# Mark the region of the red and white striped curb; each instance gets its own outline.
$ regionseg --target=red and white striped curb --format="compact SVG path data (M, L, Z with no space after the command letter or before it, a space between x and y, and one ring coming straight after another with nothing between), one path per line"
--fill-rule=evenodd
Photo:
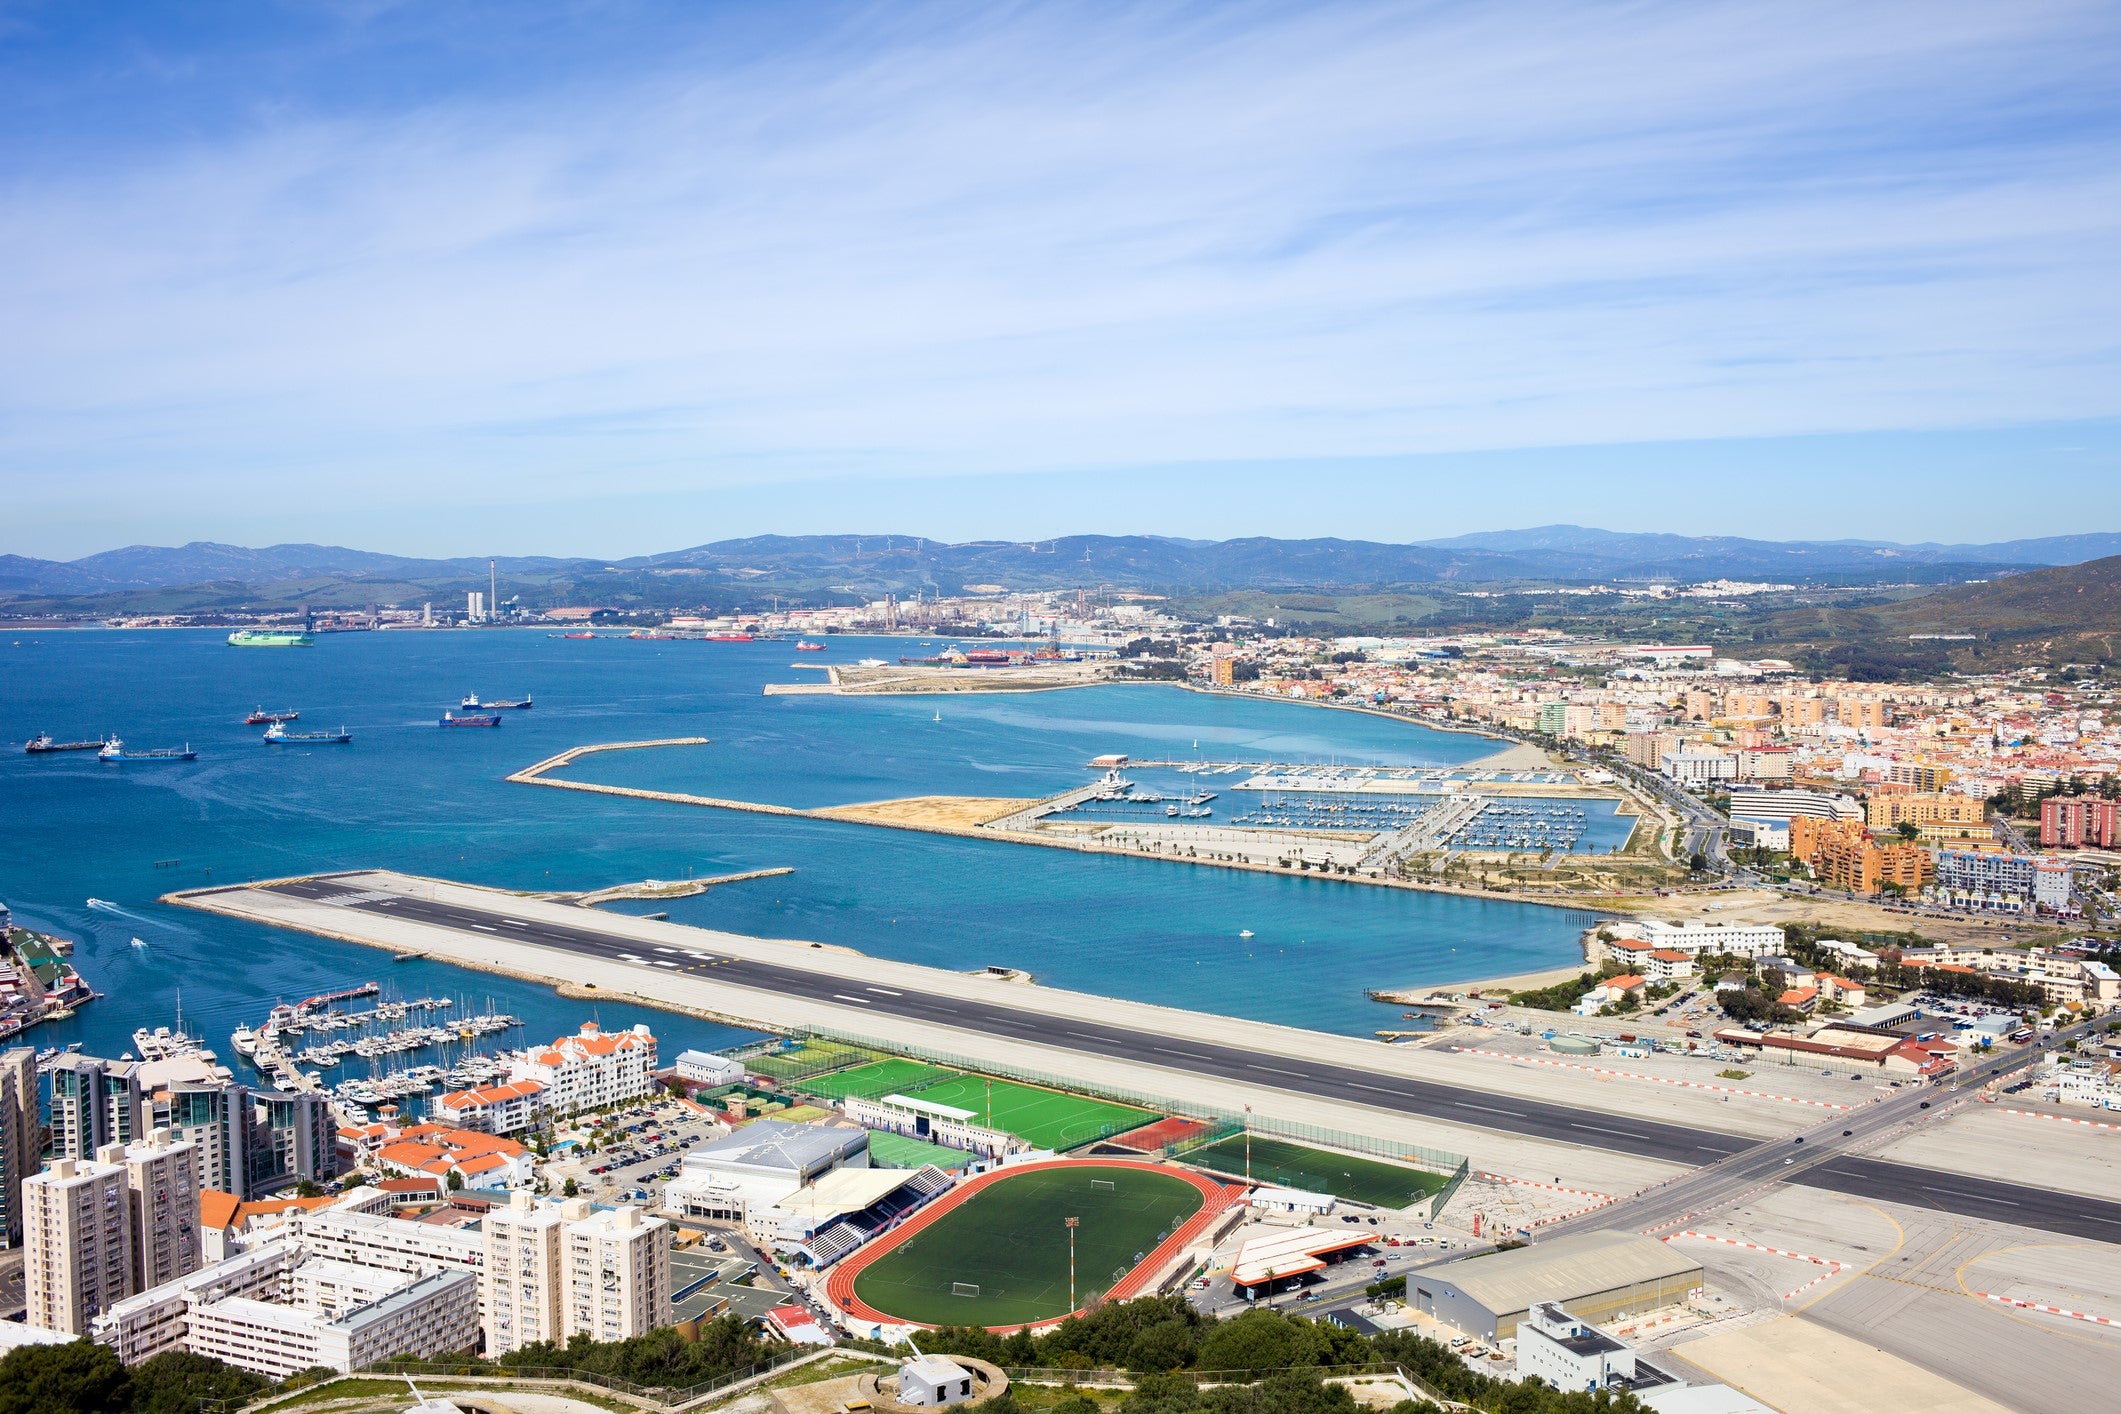
M2121 1124L2112 1123L2055 1114L2005 1107L2003 1113L2037 1118L2083 1126L2121 1131Z
M1676 1237L1690 1237L1807 1262L1828 1269L1814 1279L1783 1295L1782 1300L1788 1300L1846 1270L1844 1264L1834 1260L1742 1240L1690 1230L1683 1230L1659 1239L1668 1243Z
M2037 1303L1985 1292L1975 1292L1974 1294L1990 1301L2020 1309L2030 1310L2062 1316L2091 1323L2110 1326L2121 1324L2115 1318L2078 1312L2041 1303Z
M1468 1047L1458 1047L1456 1053L1503 1059L1580 1071L1592 1074L1659 1083L1680 1087L1757 1098L1763 1098L1812 1107L1846 1111L1853 1107L1842 1104L1661 1076L1594 1067L1542 1057L1521 1055Z
M1530 1222L1514 1224L1523 1230L1532 1230L1556 1223L1566 1221L1619 1201L1615 1196L1480 1171L1476 1176L1494 1182L1529 1187L1592 1200L1584 1206L1568 1212L1543 1217Z
M1544 1183L1483 1171L1476 1174L1479 1178L1490 1181L1531 1187L1539 1189L1592 1198L1605 1202L1615 1201L1614 1196L1589 1190L1584 1190Z

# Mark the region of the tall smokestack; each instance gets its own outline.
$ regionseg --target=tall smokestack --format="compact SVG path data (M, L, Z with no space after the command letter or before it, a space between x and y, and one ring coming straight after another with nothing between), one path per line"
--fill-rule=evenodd
M497 587L497 561L490 558L489 563L490 588L488 606L488 614L491 618L496 615L498 606Z

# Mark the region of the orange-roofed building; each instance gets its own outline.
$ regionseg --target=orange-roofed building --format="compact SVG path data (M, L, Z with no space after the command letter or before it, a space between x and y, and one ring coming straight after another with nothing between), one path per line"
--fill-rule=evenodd
M558 1039L549 1046L533 1049L511 1066L511 1081L537 1081L543 1088L541 1103L546 1114L557 1116L633 1101L653 1092L656 1063L656 1041L646 1025L607 1034L594 1022L587 1022L576 1035Z
M533 1157L521 1144L501 1136L425 1123L405 1129L375 1152L378 1163L390 1172L409 1177L433 1177L445 1185L453 1172L467 1188L502 1190L529 1184L533 1176Z
M537 1079L523 1079L510 1082L462 1090L443 1095L431 1106L430 1113L438 1120L457 1128L472 1129L494 1134L508 1134L538 1127L544 1112L545 1086Z

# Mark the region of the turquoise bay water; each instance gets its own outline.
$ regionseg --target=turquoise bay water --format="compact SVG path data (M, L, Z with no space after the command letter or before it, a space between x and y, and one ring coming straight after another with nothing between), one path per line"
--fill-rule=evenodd
M1455 765L1493 751L1494 742L1358 714L1142 686L975 698L762 697L763 683L804 680L791 645L555 639L530 631L326 635L310 650L235 650L207 631L88 631L0 637L0 893L24 924L79 938L75 962L106 999L33 1034L40 1047L80 1038L93 1053L128 1050L133 1026L171 1022L180 990L186 1022L216 1042L272 1004L373 977L407 995L442 992L526 1015L536 1036L571 1029L593 1012L608 1026L647 1020L670 1047L726 1044L740 1033L671 1015L565 1001L531 985L158 904L170 889L328 869L388 867L509 888L569 888L790 865L795 875L728 886L667 905L673 921L847 945L868 953L952 968L1027 967L1046 983L1327 1030L1366 1034L1394 1016L1363 990L1566 964L1589 916L1556 909L1376 889L509 785L506 774L573 744L686 735L711 737L711 746L604 755L575 769L582 777L805 806L926 793L1036 796L1081 781L1088 756L1103 753L1259 759ZM18 744L43 729L64 740L116 730L132 746L193 745L197 763L102 765L89 753L30 758ZM301 709L300 728L348 727L350 747L266 748L239 719L258 704ZM498 730L438 730L434 719L467 693L537 699ZM831 638L825 662L904 652L907 641Z

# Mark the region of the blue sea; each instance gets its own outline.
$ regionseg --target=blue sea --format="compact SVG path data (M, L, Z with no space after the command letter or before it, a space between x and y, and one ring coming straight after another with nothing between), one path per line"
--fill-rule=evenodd
M572 768L576 777L809 807L920 794L1039 796L1085 781L1091 755L1454 766L1493 752L1497 742L1362 714L1142 685L991 696L851 698L761 695L765 683L816 680L815 664L910 652L908 639L827 638L827 653L796 655L793 644L560 639L535 630L323 634L310 649L230 649L221 630L8 632L0 650L0 893L22 925L76 938L75 963L104 999L31 1034L38 1047L80 1040L92 1054L129 1050L133 1027L183 1021L226 1053L227 1033L282 1001L373 979L403 996L448 995L526 1017L524 1038L557 1035L593 1017L608 1026L647 1021L669 1049L730 1045L745 1033L669 1014L563 1000L535 985L179 909L156 901L169 890L323 870L384 867L508 888L588 889L621 882L792 866L795 874L730 885L665 905L673 920L763 936L823 941L936 967L1016 966L1061 986L1354 1035L1396 1023L1364 990L1532 970L1573 962L1585 913L510 785L507 774L574 744L693 735L711 745L602 755ZM64 740L116 732L132 747L192 746L196 763L104 765L91 752L28 757L18 745L41 730ZM299 729L348 728L351 746L267 748L241 717L256 706L300 709ZM536 700L496 730L440 730L435 720L467 693Z

